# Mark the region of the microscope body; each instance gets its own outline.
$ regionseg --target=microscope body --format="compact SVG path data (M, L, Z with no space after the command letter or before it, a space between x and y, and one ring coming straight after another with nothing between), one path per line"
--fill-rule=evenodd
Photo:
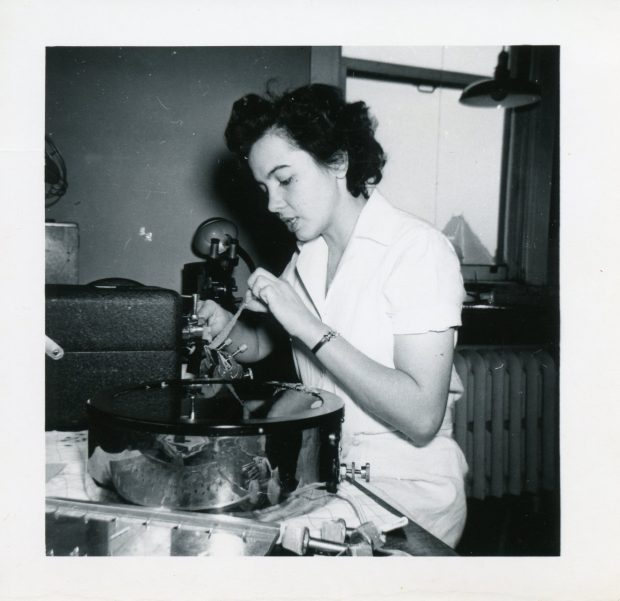
M182 280L182 295L198 294L200 300L213 300L229 311L234 312L236 306L241 299L234 296L238 289L233 273L239 262L237 251L238 246L236 240L231 240L224 252L219 252L220 243L218 239L212 239L210 252L203 261L188 263L184 265Z

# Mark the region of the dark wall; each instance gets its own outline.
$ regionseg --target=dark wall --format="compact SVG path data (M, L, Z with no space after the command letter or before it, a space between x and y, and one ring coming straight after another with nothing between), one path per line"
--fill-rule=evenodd
M212 47L174 48L54 47L47 50L46 129L65 160L69 187L65 197L45 212L48 220L77 222L80 230L79 271L80 284L107 277L123 277L180 291L182 265L198 259L191 253L191 240L196 227L207 218L219 216L231 219L240 226L240 241L257 263L279 270L290 248L290 238L256 201L247 179L238 173L224 145L223 134L233 101L249 92L264 93L267 80L273 80L276 90L302 85L310 80L310 47Z

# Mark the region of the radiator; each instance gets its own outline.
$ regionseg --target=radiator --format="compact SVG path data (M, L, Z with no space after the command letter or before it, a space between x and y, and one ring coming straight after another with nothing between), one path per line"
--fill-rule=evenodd
M558 381L556 365L550 354L540 350L524 350L501 348L469 349L462 347L455 352L455 365L464 387L464 394L454 407L454 436L466 456L469 468L466 484L467 496L481 500L488 496L499 497L507 494L538 493L544 490L556 490L558 483Z

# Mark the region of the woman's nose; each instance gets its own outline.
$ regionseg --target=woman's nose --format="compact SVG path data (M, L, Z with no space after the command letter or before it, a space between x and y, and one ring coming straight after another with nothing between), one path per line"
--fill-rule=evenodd
M286 204L283 198L281 193L276 189L268 192L268 210L273 213L277 213Z

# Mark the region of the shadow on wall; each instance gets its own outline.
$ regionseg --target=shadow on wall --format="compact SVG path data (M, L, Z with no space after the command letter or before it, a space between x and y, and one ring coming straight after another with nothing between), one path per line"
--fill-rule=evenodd
M214 191L218 205L225 206L230 217L237 225L242 233L240 242L243 247L254 249L256 256L252 257L256 264L278 275L283 270L295 249L295 238L278 218L267 210L267 202L257 187L249 171L244 165L240 165L237 159L231 155L221 154L212 171L205 170L202 189Z

